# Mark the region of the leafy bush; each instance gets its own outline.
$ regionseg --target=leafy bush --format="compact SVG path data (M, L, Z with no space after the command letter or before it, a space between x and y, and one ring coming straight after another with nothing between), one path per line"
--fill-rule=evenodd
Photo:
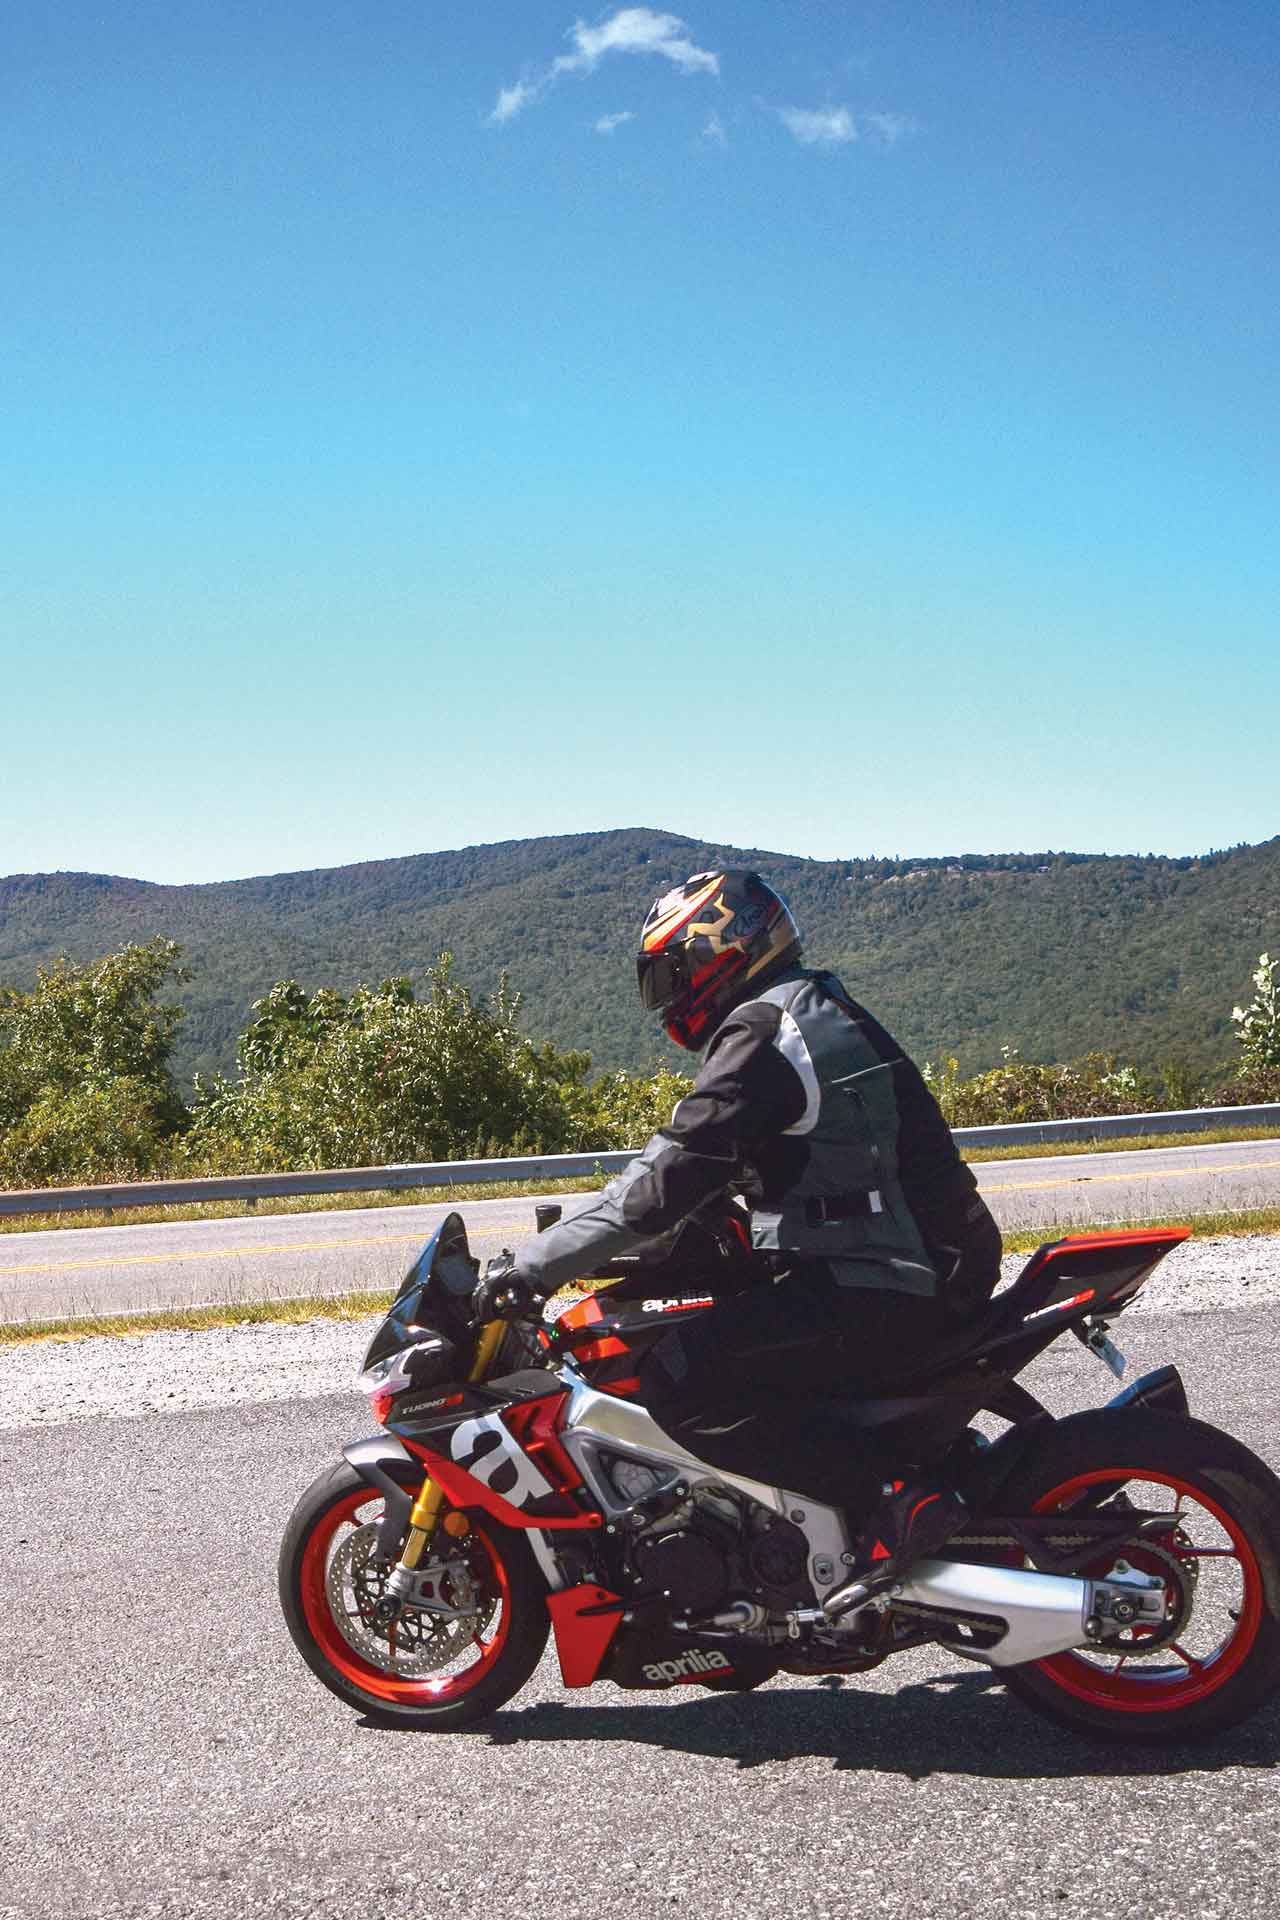
M164 1163L168 1133L152 1088L137 1077L119 1076L102 1084L65 1089L45 1089L12 1127L0 1135L0 1188L115 1183L143 1178Z
M564 1150L572 1141L571 1107L589 1068L588 1058L535 1049L517 1028L519 1001L502 981L493 995L478 999L455 979L447 954L425 974L425 997L419 1000L410 981L402 977L343 996L326 989L310 996L294 981L280 983L253 1008L256 1016L241 1040L239 1081L218 1080L197 1088L192 1127L181 1147L184 1159L201 1166L235 1159L255 1169L372 1165Z
M39 972L35 988L25 994L6 988L0 996L0 1184L106 1183L150 1171L187 1117L168 1067L179 1010L156 999L167 982L186 978L177 945L159 938L146 945L133 945L81 969L63 958Z
M1280 1067L1280 963L1264 951L1252 978L1255 989L1254 997L1247 1007L1234 1006L1232 1014L1241 1048L1241 1072L1246 1074Z
M1216 1088L1209 1099L1214 1106L1233 1107L1280 1102L1280 962L1263 952L1252 978L1255 994L1248 1007L1235 1006L1231 1012L1241 1050L1236 1073Z
M1217 1087L1208 1100L1209 1105L1224 1107L1238 1107L1280 1102L1280 1066L1264 1066L1237 1073L1233 1078Z
M947 1057L939 1068L927 1062L922 1071L951 1126L966 1127L1117 1114L1148 1110L1155 1104L1153 1082L1109 1054L1092 1053L1071 1064L1053 1065L1023 1061L1014 1048L1005 1047L1001 1066L967 1080L960 1077L955 1057Z
M643 1145L650 1135L669 1120L674 1106L693 1086L690 1078L663 1068L648 1078L633 1076L621 1071L604 1075L588 1086L584 1081L570 1098L570 1129L576 1150L622 1150Z

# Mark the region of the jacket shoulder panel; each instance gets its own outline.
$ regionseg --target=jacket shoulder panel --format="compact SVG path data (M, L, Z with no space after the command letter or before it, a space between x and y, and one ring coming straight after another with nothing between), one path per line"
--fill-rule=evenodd
M821 1087L813 1060L800 1027L790 1010L783 1008L773 1044L799 1077L805 1096L805 1109L797 1121L783 1130L788 1135L796 1136L811 1133L817 1125L822 1103Z

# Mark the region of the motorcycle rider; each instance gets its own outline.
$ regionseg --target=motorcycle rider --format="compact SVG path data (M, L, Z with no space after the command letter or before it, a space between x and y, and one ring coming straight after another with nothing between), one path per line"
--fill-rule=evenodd
M742 1193L750 1207L751 1239L767 1281L718 1298L712 1310L655 1345L642 1372L642 1399L663 1428L701 1460L844 1507L859 1538L851 1591L869 1592L942 1545L966 1517L960 1496L923 1478L889 1479L896 1463L838 1417L838 1398L876 1394L906 1382L942 1336L983 1308L999 1275L1001 1236L922 1076L895 1041L830 973L802 968L800 934L786 902L754 871L721 869L694 876L657 900L644 923L637 966L642 1004L662 1014L670 1038L705 1057L692 1089L626 1170L576 1212L512 1255L491 1261L474 1299L478 1317L521 1311L603 1264L660 1236L717 1197Z

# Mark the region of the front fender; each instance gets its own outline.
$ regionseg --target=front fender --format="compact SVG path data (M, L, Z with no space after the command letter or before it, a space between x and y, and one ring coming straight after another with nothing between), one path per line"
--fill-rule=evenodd
M350 1444L342 1449L344 1459L368 1485L383 1496L385 1506L378 1530L378 1550L380 1557L397 1559L400 1545L408 1528L414 1498L394 1475L393 1468L406 1466L414 1476L421 1479L422 1469L397 1438L384 1432Z

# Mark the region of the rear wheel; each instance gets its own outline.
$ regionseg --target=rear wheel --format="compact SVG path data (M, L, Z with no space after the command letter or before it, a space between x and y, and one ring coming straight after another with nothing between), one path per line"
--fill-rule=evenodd
M506 1703L533 1674L545 1646L549 1626L543 1586L525 1540L478 1512L464 1540L437 1534L438 1545L418 1571L429 1576L435 1612L405 1608L388 1627L374 1617L390 1569L376 1558L377 1524L383 1513L383 1498L345 1462L313 1483L298 1502L285 1533L279 1561L280 1598L290 1634L309 1667L329 1689L353 1707L405 1724L450 1728L471 1724Z
M1009 1690L1035 1710L1083 1734L1130 1742L1169 1742L1212 1735L1247 1718L1280 1687L1280 1484L1257 1457L1232 1438L1203 1423L1144 1409L1126 1409L1075 1418L1056 1429L1000 1496L1004 1511L1040 1514L1137 1510L1169 1514L1177 1525L1153 1540L1141 1537L1109 1549L1080 1571L1097 1579L1117 1571L1117 1561L1164 1582L1167 1616L1163 1626L1133 1626L1109 1641L1004 1672Z

